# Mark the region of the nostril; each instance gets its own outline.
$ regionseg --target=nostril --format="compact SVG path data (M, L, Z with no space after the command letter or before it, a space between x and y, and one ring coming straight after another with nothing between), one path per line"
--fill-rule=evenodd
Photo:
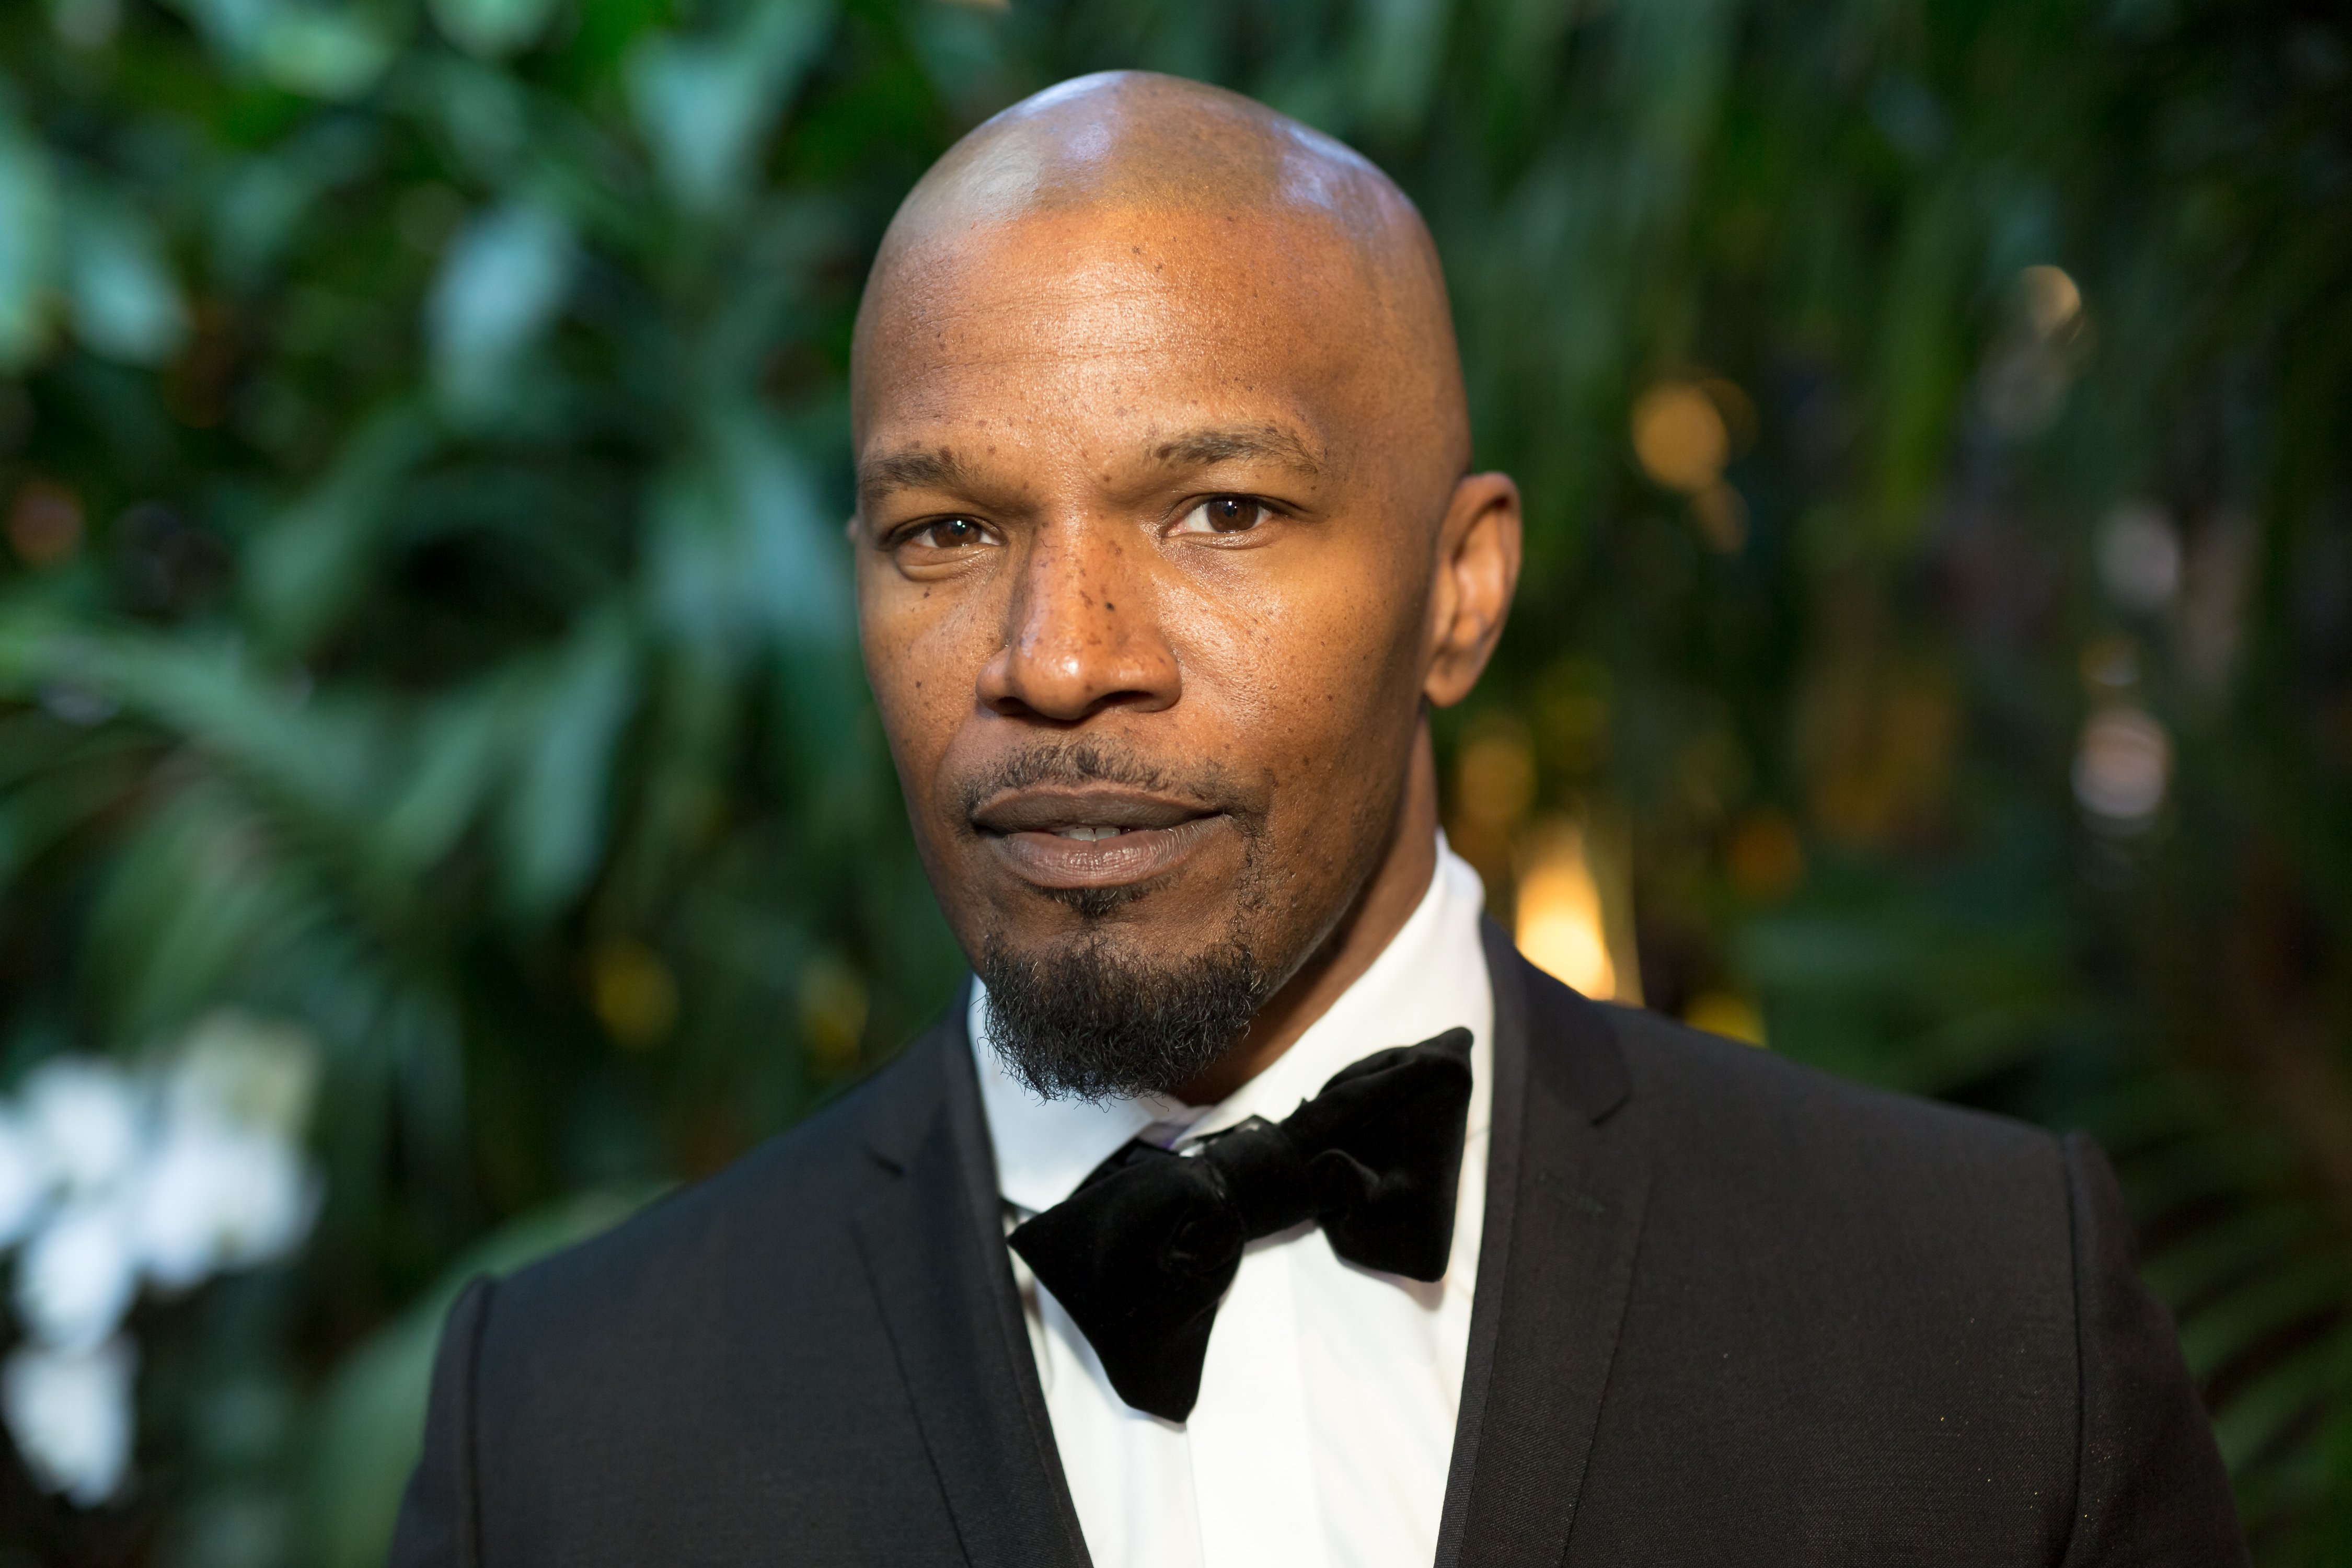
M1174 701L1181 681L1173 654L1157 637L1115 637L1096 629L1064 639L1026 639L1007 647L983 669L979 685L980 700L1000 712L1024 711L1056 721L1075 721L1110 706L1159 708Z

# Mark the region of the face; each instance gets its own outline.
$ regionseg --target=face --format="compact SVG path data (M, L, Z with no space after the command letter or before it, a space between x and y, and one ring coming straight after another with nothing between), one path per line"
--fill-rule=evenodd
M997 1000L1028 978L1081 1002L1096 1033L1140 1008L1119 1070L1039 1086L1097 1093L1165 1088L1199 1068L1331 937L1392 844L1427 696L1460 696L1492 637L1465 663L1441 563L1463 533L1461 483L1428 450L1427 394L1387 362L1360 262L1341 240L1276 217L1077 213L999 224L904 260L861 341L857 401L860 510L853 524L864 654L926 865L949 921Z

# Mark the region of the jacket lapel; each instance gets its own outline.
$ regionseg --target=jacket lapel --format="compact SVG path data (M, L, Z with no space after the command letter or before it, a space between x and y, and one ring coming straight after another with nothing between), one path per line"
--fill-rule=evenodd
M887 1172L884 1188L862 1205L856 1222L861 1250L919 1425L969 1561L976 1568L1083 1568L1088 1560L1055 1449L1003 1241L993 1166L960 1004L909 1049L910 1092L881 1100L869 1128L869 1148Z
M1563 1559L1632 1279L1650 1179L1650 1152L1632 1126L1610 1120L1631 1092L1622 1056L1603 1010L1529 966L1491 921L1484 933L1496 996L1496 1093L1487 1207L1461 1411L1437 1552L1438 1568L1556 1565Z

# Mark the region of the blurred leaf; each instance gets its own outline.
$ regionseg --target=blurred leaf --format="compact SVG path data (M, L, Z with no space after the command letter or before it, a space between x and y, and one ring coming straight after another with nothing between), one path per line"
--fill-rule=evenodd
M272 13L257 29L254 53L263 75L275 85L294 92L331 100L354 99L373 88L392 66L399 45L390 7L346 0L340 6L322 4L268 5ZM262 10L268 0L242 0L247 9ZM213 0L212 10L225 10L236 0Z
M677 637L694 642L715 637L736 642L768 637L823 640L841 637L847 630L845 563L817 509L815 495L802 463L762 416L746 412L719 421L708 463L673 475L655 494L653 519L653 600Z
M183 345L187 331L186 311L164 258L160 237L143 218L116 198L79 185L68 205L64 234L64 273L73 329L80 341L97 353L133 364L152 365L170 358Z
M616 619L600 618L583 628L550 670L542 696L527 710L525 763L509 802L506 822L512 896L524 910L540 914L576 894L599 860L604 846L612 752L635 694L631 638Z
M265 29L279 16L284 0L167 0L168 4L194 21L217 48L233 58L245 59L257 51Z
M751 0L741 21L728 34L696 37L664 35L647 37L635 47L627 67L631 104L665 178L681 201L691 209L715 210L740 195L762 136L788 107L794 89L834 23L831 0Z
M46 346L50 321L50 295L56 281L57 205L49 163L42 146L25 136L9 117L0 113L0 372L15 371L27 363Z
M1444 59L1444 36L1453 10L1452 0L1373 0L1362 8L1365 59L1356 80L1360 117L1370 130L1393 134L1418 130Z
M544 30L556 7L556 0L431 0L431 10L437 26L462 48L484 58L504 57L531 45Z
M404 883L448 854L488 797L518 741L522 704L512 671L502 674L443 698L414 721L414 731L402 750L409 759L406 776L396 782L388 809L378 826L374 840L388 879Z
M414 405L396 405L375 413L361 426L325 477L273 523L252 552L251 588L262 625L278 646L299 648L343 609L377 543L394 487L432 450L437 436L430 420Z
M229 179L212 220L211 241L219 270L230 282L251 287L281 258L319 201L331 191L371 171L380 142L372 127L359 121L330 120L312 127L283 147L243 161Z
M451 408L471 418L495 412L520 362L561 313L574 266L571 231L560 216L541 205L525 204L502 206L471 222L452 243L427 307L427 324L440 391Z
M156 719L231 768L279 804L330 827L345 828L362 811L373 762L372 737L357 711L336 711L332 702L308 707L260 684L234 647L174 647L131 636L87 651L69 650L59 670L75 670L131 711Z

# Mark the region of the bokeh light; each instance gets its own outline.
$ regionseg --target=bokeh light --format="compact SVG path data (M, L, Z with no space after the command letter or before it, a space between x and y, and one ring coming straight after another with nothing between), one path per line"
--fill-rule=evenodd
M2152 822L2164 802L2171 767L2172 742L2162 725L2142 709L2119 702L2095 711L2084 727L2072 770L2073 789L2084 810L2100 825L2121 831L2137 831Z
M1706 392L1695 383L1671 382L1652 387L1635 402L1631 418L1635 454L1645 472L1662 487L1696 494L1717 483L1732 452L1729 431L1723 416Z
M6 533L10 545L23 563L38 569L57 565L74 554L81 545L85 516L79 499L69 488L36 479L21 486L7 516Z
M804 967L801 975L800 1013L803 1036L821 1075L835 1078L857 1065L871 1012L871 1002L865 979L837 954L818 953Z
M2171 604L2180 585L2182 560L2179 532L2165 510L2152 503L2138 500L2117 507L2104 522L2097 539L2096 560L2102 583L2116 604L2126 610L2148 614Z
M1726 871L1734 888L1746 899L1763 904L1787 898L1801 882L1806 868L1802 841L1794 823L1783 810L1761 805L1744 814L1734 826L1726 841L1724 855Z
M592 1001L596 1015L616 1043L632 1049L647 1048L667 1037L677 1022L679 1003L676 980L661 956L644 942L628 937L612 937L598 945L592 962Z
M1646 390L1633 404L1631 421L1633 446L1641 467L1654 483L1689 497L1693 522L1703 542L1720 553L1737 553L1747 542L1750 518L1745 498L1722 477L1737 448L1754 441L1757 417L1753 403L1738 384L1719 376L1696 380L1662 382Z
M2077 322L2082 313L2082 294L2076 281L2060 267L2043 264L2022 268L2019 281L2028 321L2036 334L2045 338L2054 337Z
M1763 1015L1752 1000L1731 991L1715 990L1705 992L1694 998L1684 1013L1684 1021L1695 1027L1758 1047L1769 1045Z
M1537 842L1517 881L1516 940L1520 951L1535 964L1586 995L1603 1000L1617 996L1619 986L1600 889L1583 829L1565 822L1551 825Z

